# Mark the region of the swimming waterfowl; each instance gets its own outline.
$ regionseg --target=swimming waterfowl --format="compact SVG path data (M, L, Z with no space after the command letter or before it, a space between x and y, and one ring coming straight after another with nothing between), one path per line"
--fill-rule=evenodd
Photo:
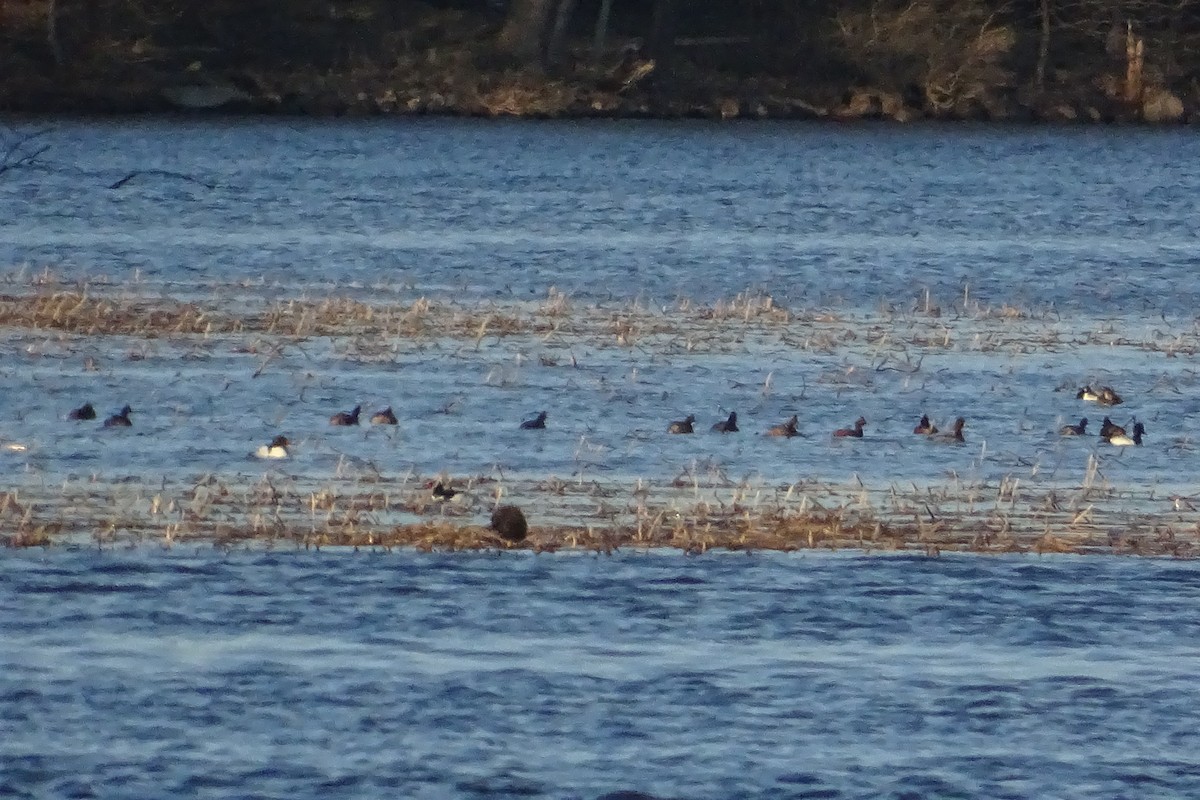
M715 423L710 430L721 433L738 432L739 430L737 423L737 412L731 412L726 420Z
M1077 398L1089 402L1094 402L1101 405L1114 406L1123 403L1123 400L1111 387L1105 386L1095 390L1089 385L1086 385L1077 392Z
M694 429L695 415L690 414L684 419L671 422L668 428L668 433L673 434L690 434L694 433Z
M515 543L525 539L528 532L528 526L522 511L516 505L504 505L496 508L492 513L489 526L504 540Z
M959 416L955 421L952 432L947 432L935 434L931 434L929 438L938 441L951 443L964 442L965 438L963 434L963 429L965 425L965 419Z
M767 432L767 436L792 438L798 435L798 418L794 414L791 418L784 422L771 427Z
M547 413L546 411L540 411L535 418L523 421L520 425L520 429L543 429L546 427Z
M1063 426L1060 430L1060 436L1082 436L1086 435L1086 428L1089 420L1085 417L1080 419L1079 423L1075 425L1068 424Z
M864 417L860 416L855 422L852 428L841 428L833 432L833 437L844 437L863 438L863 429L867 423Z
M927 415L923 414L918 423L913 430L913 434L926 435L936 434L938 431L937 427L931 423Z
M1108 416L1104 416L1099 434L1101 439L1107 440L1115 436L1124 436L1126 432L1125 428L1114 424Z
M1123 431L1119 433L1114 433L1105 440L1110 444L1116 446L1128 446L1133 445L1138 446L1142 446L1142 438L1145 432L1144 424L1140 422L1136 422L1133 427L1133 432L1132 436L1126 435Z
M432 486L432 494L434 498L445 500L450 500L460 493L459 491L452 488L448 485L439 480Z
M289 457L289 453L288 448L290 444L289 440L281 434L274 437L269 444L259 446L255 452L256 457L262 459L284 459Z
M359 425L359 418L361 409L361 405L356 405L351 412L340 411L330 417L330 424L334 426L350 426Z
M370 420L372 424L381 425L379 424L397 425L398 421L390 406L373 414Z
M103 427L130 427L133 426L129 417L131 411L131 406L125 405L120 412L107 418L103 424Z
M95 419L97 415L94 408L89 401L81 406L69 412L67 416L67 420L91 420Z

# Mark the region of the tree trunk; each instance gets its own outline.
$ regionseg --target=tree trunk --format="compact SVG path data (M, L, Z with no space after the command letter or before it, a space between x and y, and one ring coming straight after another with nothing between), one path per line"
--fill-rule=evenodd
M64 57L59 34L59 8L57 0L49 0L47 7L47 40L56 68L62 68L64 64Z
M1038 56L1035 73L1035 86L1039 93L1044 91L1046 72L1048 59L1051 29L1050 10L1050 0L1040 0L1040 30Z
M562 63L565 54L567 36L570 20L577 4L577 0L559 0L557 12L547 48L546 61L551 66L557 66Z
M497 39L497 46L503 52L524 63L540 64L543 54L543 45L550 15L557 5L555 0L513 0L508 12L504 25Z
M597 61L601 58L604 49L611 13L613 0L602 0L596 22L592 46L592 58Z

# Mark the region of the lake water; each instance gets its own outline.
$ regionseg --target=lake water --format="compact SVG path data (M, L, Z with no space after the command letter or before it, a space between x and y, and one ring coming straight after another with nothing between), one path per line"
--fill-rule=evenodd
M639 480L657 488L741 485L766 498L815 480L840 497L866 488L877 505L899 489L968 486L968 504L1002 481L1019 481L1033 505L1095 479L1119 496L1114 510L1172 511L1194 492L1198 288L1195 196L1200 189L1200 140L1186 130L854 126L680 123L498 123L440 120L310 122L297 120L200 121L155 119L47 123L42 169L9 171L1 179L0 264L8 264L12 292L29 292L31 279L147 300L168 297L219 309L334 295L398 305L422 298L478 313L519 314L544 305L553 286L573 313L601 321L601 334L422 338L339 336L284 340L265 335L135 338L11 330L0 341L2 440L26 447L0 456L13 481L35 495L103 484L148 486L128 503L142 509L162 487L189 487L212 473L244 485L265 472L245 455L280 432L297 443L282 475L303 489L366 475L408 492L438 473L516 481L508 495L531 503L529 485L600 481L627 496ZM766 295L801 321L779 325L700 324L681 310L730 300ZM1058 428L1089 414L1093 432L1106 412L1123 425L1143 420L1153 446L1126 453L1086 438L1060 441ZM403 420L398 430L330 429L328 415L361 403L368 412L392 404ZM910 430L923 412L947 429L959 414L968 419L968 446L947 450L914 440ZM132 432L62 424L66 412L86 399L106 414L134 405ZM666 437L667 422L694 413L703 429L737 409L747 436ZM616 338L602 324L634 307L661 318L668 333ZM1128 402L1109 411L1073 399L1085 383L1113 384ZM803 440L764 440L758 433L797 413ZM867 418L870 444L828 438L860 415ZM516 424L541 409L550 414L549 431L531 436ZM1020 316L992 316L1007 305Z
M1087 557L905 557L624 553L617 556L494 554L164 552L145 548L132 551L10 551L0 575L0 795L9 798L79 797L462 798L596 798L611 792L638 791L662 798L1178 798L1200 793L1200 696L1194 679L1200 664L1196 563Z
M881 302L909 305L925 288L946 303L969 291L980 301L1073 310L1096 315L1192 313L1196 291L1190 277L1196 260L1195 197L1200 185L1200 140L1189 130L844 126L761 123L509 123L433 120L318 122L295 120L201 122L151 120L47 124L45 170L7 173L0 187L7 212L0 222L0 262L129 281L174 292L211 291L238 281L264 282L266 295L370 287L371 297L449 296L488 299L542 297L551 285L579 299L642 298L653 305L685 297L709 300L761 288L785 305L874 308ZM154 169L179 175L142 174L117 189L106 188L133 172Z
M0 294L75 288L132 301L186 300L219 310L333 296L400 305L422 298L466 313L537 314L553 286L590 332L470 336L90 336L22 328L0 330L0 466L19 506L0 510L5 527L26 512L66 520L106 546L6 552L0 559L0 797L597 797L619 791L674 797L1181 797L1199 792L1193 562L1023 557L920 559L869 555L443 554L159 549L157 536L98 536L97 530L156 529L167 503L217 482L236 496L266 484L296 493L364 487L407 497L440 471L476 488L463 522L484 520L498 486L542 520L605 525L645 503L861 502L883 512L897 492L925 492L924 509L1003 511L1040 528L1048 499L1115 536L1131 512L1183 533L1197 531L1195 450L1200 140L1183 130L676 124L141 119L48 122L42 167L0 174ZM1106 415L1147 423L1147 446L1123 449L1056 436L1061 423ZM909 434L919 414L968 417L967 445L940 447ZM741 294L789 310L787 322L760 323L698 315ZM330 413L356 405L397 408L398 428L330 429ZM666 422L695 412L703 429L736 408L743 434L668 437ZM132 430L63 421L85 399L103 414L134 405ZM246 455L277 432L296 441L292 460L265 466ZM1114 384L1127 402L1107 411L1074 399L1084 383ZM802 438L766 439L763 430L798 413ZM863 442L828 437L862 413L870 422ZM616 333L617 322L639 315L662 329ZM547 431L519 431L517 422L545 408Z

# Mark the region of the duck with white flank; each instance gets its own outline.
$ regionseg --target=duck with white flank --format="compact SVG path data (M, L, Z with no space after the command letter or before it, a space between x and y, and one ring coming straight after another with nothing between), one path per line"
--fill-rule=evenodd
M289 457L289 451L290 441L285 437L281 435L274 437L270 443L265 445L261 445L255 452L255 456L260 459L285 459Z
M1127 435L1123 430L1119 433L1114 433L1105 439L1110 445L1117 446L1141 446L1143 437L1145 430L1143 423L1139 422L1134 423L1132 436Z
M389 406L384 409L373 414L370 420L372 424L379 425L397 425L398 421L391 407Z
M1094 390L1090 385L1086 385L1078 391L1076 397L1087 402L1094 402L1101 405L1108 406L1115 406L1123 403L1123 399L1110 387L1106 386Z
M668 428L668 433L673 434L690 434L694 433L694 429L695 415L690 414L684 419L671 422Z

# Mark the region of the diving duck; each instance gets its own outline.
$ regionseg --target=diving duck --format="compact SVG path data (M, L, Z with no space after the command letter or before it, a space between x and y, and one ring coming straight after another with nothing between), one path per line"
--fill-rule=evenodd
M668 428L668 433L673 434L690 434L694 433L694 423L696 419L695 415L690 414L684 419L671 422Z
M798 419L795 414L789 419L782 423L775 425L768 429L767 436L791 438L798 435Z
M841 428L833 432L833 437L844 437L863 438L863 430L867 423L864 417L860 416L855 422L852 428Z
M342 411L338 412L331 416L329 421L332 426L352 426L359 425L359 418L361 409L361 405L356 405L351 412Z
M547 413L548 412L542 411L537 414L535 418L523 421L520 425L520 429L543 429L546 427Z
M739 430L737 423L737 413L735 411L730 413L726 420L715 423L710 430L721 433L738 432Z
M103 424L104 428L113 427L131 427L132 423L129 417L132 409L129 405L125 405L120 412L107 418Z

